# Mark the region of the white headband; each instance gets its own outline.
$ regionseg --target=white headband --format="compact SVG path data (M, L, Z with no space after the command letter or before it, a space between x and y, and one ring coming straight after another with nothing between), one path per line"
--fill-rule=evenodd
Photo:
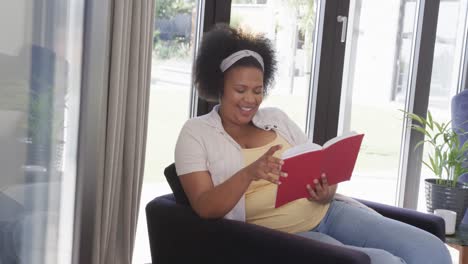
M241 50L232 54L226 58L221 62L220 67L221 71L224 72L240 59L251 56L255 58L260 64L262 68L263 71L264 69L264 63L262 57L257 53L253 51L249 50Z

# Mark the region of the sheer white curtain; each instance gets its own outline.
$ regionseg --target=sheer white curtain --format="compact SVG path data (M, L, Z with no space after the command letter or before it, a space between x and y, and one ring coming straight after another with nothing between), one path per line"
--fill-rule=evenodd
M105 143L104 173L101 179L96 179L96 211L93 238L92 262L96 264L105 264L131 263L134 244L143 174L146 137L148 101L149 96L153 14L154 5L153 0L113 0L111 9L109 78L107 94L107 113Z

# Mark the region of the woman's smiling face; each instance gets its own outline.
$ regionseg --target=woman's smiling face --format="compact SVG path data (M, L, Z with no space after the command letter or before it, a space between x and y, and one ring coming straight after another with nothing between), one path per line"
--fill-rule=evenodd
M220 112L223 123L227 123L233 125L245 125L251 122L253 117L257 111L263 99L264 88L263 85L263 71L253 66L237 66L226 71L224 79L224 92L221 98Z

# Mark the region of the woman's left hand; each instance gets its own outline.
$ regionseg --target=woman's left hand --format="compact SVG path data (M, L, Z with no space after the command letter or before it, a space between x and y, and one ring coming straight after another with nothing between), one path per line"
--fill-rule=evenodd
M328 185L327 179L325 174L321 174L321 180L314 180L314 186L309 185L309 184L306 186L310 195L309 200L310 201L315 201L323 204L327 204L328 203L332 200L337 188L337 185Z

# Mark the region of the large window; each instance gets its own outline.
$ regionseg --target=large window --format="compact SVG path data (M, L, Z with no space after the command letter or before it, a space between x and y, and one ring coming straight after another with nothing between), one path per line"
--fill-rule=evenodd
M405 108L406 92L408 85L409 62L416 11L416 3L404 1L358 1L351 1L346 53L346 57L342 88L339 128L338 134L352 130L365 134L358 160L351 181L341 184L339 191L353 196L395 205L397 190L398 173L403 126L401 110ZM381 13L386 13L385 23L375 23Z
M197 1L193 0L155 0L155 14L153 46L151 84L149 109L144 183L143 183L134 253L133 263L150 263L151 261L146 221L145 208L146 204L155 197L171 192L164 176L164 169L174 162L174 154L175 144L180 130L185 122L190 116L191 91L192 83L191 77L195 46L197 40L196 33L198 16L200 12Z
M30 1L18 0L0 2L0 84L0 192L0 263L71 263L71 257L75 196L76 164L80 94L83 17L84 0L42 1Z
M425 6L419 1L389 1L379 2L355 0L351 1L351 5L341 99L339 126L339 133L350 130L354 130L365 133L363 144L354 172L352 181L342 184L339 191L353 196L377 201L389 204L396 204L404 189L399 190L399 181L406 181L407 186L414 186L413 182L408 185L408 180L419 179L412 170L400 170L400 166L406 166L409 159L418 160L419 164L411 162L409 166L420 166L420 159L414 157L416 153L413 148L408 150L408 157L403 154L408 143L405 139L404 133L407 128L403 120L403 113L399 110L407 110L409 105L424 105L425 100L429 101L429 109L437 120L449 121L450 117L450 100L459 88L461 60L467 7L465 1L440 1L437 20L420 11L436 8L435 2L425 0ZM421 63L433 54L427 54L428 48L419 48L429 43L413 43L424 24L437 25L433 55L431 75L419 71L413 64ZM419 188L418 210L426 211L424 200L424 179L432 176L423 166ZM425 78L430 78L430 87L423 87L417 83L412 86L418 73L418 82L423 82ZM382 12L386 14L385 23L375 23ZM416 16L424 23L417 28ZM415 88L416 86L418 96L411 97ZM406 188L406 192L415 193L415 189ZM421 98L425 94L430 98ZM420 36L427 41L427 36ZM411 60L415 58L419 56L419 60ZM416 204L415 200L408 204Z
M317 1L288 1L284 0L278 1L247 1L233 0L231 8L231 26L259 34L263 34L271 40L275 48L278 62L278 68L274 86L270 94L266 99L262 106L273 106L278 107L285 111L305 131L307 111L307 104L311 74L313 47L315 43L313 37L315 25Z
M365 133L362 149L351 181L341 184L339 191L352 196L392 204L405 204L401 201L403 181L420 178L400 168L407 165L413 167L421 165L408 161L409 157L404 155L408 148L404 133L407 129L401 110L410 109L413 104L423 105L424 100L429 99L429 107L438 115L450 115L449 100L458 88L464 34L466 3L462 1L441 1L440 6L432 1L387 1L381 2L354 0L349 1L349 12L341 15L347 18L345 22L335 26L328 24L315 26L316 21L321 21L317 5L322 5L322 1L246 1L232 0L230 25L246 30L264 34L274 43L280 63L275 86L271 94L265 101L264 106L276 106L286 111L307 132L307 116L315 118L316 129L325 126L324 135L312 135L320 141L351 130ZM341 64L339 51L332 50L340 47L341 42L345 47L343 71L334 67L326 68L331 64ZM414 66L424 62L433 64L432 76ZM430 49L431 33L437 23L437 29L435 50ZM339 6L345 1L325 1L324 10ZM316 28L325 30L318 36L327 42L327 46L313 37ZM320 60L318 79L311 79L311 72ZM321 48L319 60L312 58L314 47ZM431 77L431 87L421 87L421 83ZM430 11L436 9L440 11L437 21ZM308 95L313 93L316 104L307 101ZM340 109L336 121L333 111ZM412 98L416 86L418 98ZM332 131L333 123L337 123L337 131ZM416 204L415 197L406 197ZM425 43L416 42L420 37ZM341 86L337 89L333 86L337 83ZM320 82L328 77L331 81ZM415 155L410 149L410 157ZM341 30L346 30L346 34L342 34ZM337 21L336 17L329 22ZM385 12L385 18L380 17Z
M393 1L331 0L323 1L295 0L238 0L226 1L156 0L153 63L145 174L133 263L146 263L151 261L145 222L144 206L155 197L170 191L163 174L164 168L173 162L174 146L182 124L194 113L205 114L211 105L197 98L192 90L191 69L201 24L205 25L204 32L215 22L225 22L234 27L265 35L273 42L279 63L276 83L263 105L281 108L314 139L324 140L349 130L355 130L366 134L358 161L351 181L340 185L339 192L353 196L395 205L402 185L401 180L406 181L410 178L419 179L419 175L401 175L402 163L408 163L409 158L402 155L410 143L403 139L406 128L401 109L407 109L408 105L428 99L430 109L437 115L448 116L447 103L456 90L463 51L463 30L465 23L466 4L462 1L441 1L435 51L428 48L428 43L416 43L418 38L431 39L430 30L422 31L422 27L433 28L434 17L420 17L428 10L438 8L435 1L423 1L405 0ZM431 91L425 98L411 98L411 90L427 77L422 73L416 81L417 64L429 60L433 65ZM337 16L347 17L338 21ZM426 92L430 87L422 87Z

